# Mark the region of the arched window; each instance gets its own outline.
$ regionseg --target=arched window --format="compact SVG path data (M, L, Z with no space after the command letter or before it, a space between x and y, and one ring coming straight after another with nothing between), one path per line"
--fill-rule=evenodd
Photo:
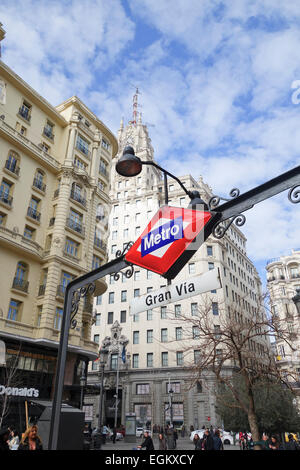
M42 191L45 191L46 187L45 182L45 174L42 170L38 169L37 168L35 175L33 185L34 186Z
M98 204L96 214L96 220L99 221L103 221L105 217L105 212L104 208L102 204Z
M71 198L76 201L80 203L85 206L86 204L86 193L85 189L81 188L83 187L77 183L74 182L72 185L71 192Z
M13 288L19 289L23 291L27 292L28 288L28 266L25 262L19 261L16 268L15 276L13 282Z
M20 166L19 168L20 161L20 157L19 154L12 150L10 150L5 164L5 168L11 172L17 175L19 175Z

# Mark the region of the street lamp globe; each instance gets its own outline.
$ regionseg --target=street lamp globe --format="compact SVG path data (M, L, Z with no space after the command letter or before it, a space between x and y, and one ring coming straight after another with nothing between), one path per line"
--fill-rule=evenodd
M297 288L296 290L296 294L292 299L292 300L296 307L298 315L299 313L300 315L300 288Z
M141 172L142 168L142 163L139 157L136 156L133 147L129 146L126 146L123 152L122 156L119 160L116 165L116 172L122 176L129 177L137 176Z
M103 348L99 350L99 361L102 366L106 364L108 356L109 351L108 350Z

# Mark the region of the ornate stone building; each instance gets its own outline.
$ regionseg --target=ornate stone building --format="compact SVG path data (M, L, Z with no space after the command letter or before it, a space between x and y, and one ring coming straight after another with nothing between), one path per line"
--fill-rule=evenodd
M106 262L107 219L104 212L109 212L109 177L111 162L117 151L117 140L101 120L75 95L55 108L10 69L4 62L0 61L0 250L1 262L0 337L6 344L7 364L16 357L24 385L38 388L40 398L51 398L63 308L65 288L71 280ZM98 356L97 344L91 340L91 330L93 310L93 299L89 298L81 305L76 320L76 327L71 329L65 379L65 398L78 407L80 392L79 379L88 362ZM95 296L105 292L106 284L102 279L97 285ZM1 377L4 381L4 370Z

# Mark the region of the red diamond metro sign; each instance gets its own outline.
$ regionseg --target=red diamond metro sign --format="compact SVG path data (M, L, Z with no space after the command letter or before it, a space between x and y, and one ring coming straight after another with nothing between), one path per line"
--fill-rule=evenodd
M209 211L204 211L168 206L166 205L159 209L147 226L141 235L125 255L125 259L129 262L155 272L169 279L173 279L211 233L213 227L220 215Z

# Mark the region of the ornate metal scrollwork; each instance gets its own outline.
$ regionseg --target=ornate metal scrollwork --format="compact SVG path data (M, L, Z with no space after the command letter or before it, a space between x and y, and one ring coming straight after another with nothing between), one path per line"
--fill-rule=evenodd
M232 217L226 225L222 225L223 222L220 222L213 227L212 233L214 237L220 239L224 236L228 229L232 224L235 220L235 224L239 227L243 226L246 222L246 218L243 214L239 214L239 215Z
M295 204L300 202L300 185L295 185L295 186L291 188L288 194L288 197L289 201Z
M221 200L227 202L231 200L229 199L224 198L215 195L211 197L208 203L209 209L210 210L214 210L219 204ZM240 190L237 188L233 188L230 192L229 194L233 200L234 199L237 198L240 194Z
M120 250L116 251L116 258L123 256L133 245L135 243L131 241L124 246L123 251ZM127 279L128 277L128 279L133 276L134 270L134 268L132 264L131 263L124 273ZM114 275L114 280L117 281L120 279L120 275L118 271Z
M119 250L116 251L116 258L123 256L133 245L135 243L131 241L129 242L124 246L123 251Z
M89 295L93 294L96 288L95 283L91 283L86 286L85 286L74 292L72 300L71 309L71 315L70 326L73 330L77 325L77 320L74 319L78 311L80 299Z

